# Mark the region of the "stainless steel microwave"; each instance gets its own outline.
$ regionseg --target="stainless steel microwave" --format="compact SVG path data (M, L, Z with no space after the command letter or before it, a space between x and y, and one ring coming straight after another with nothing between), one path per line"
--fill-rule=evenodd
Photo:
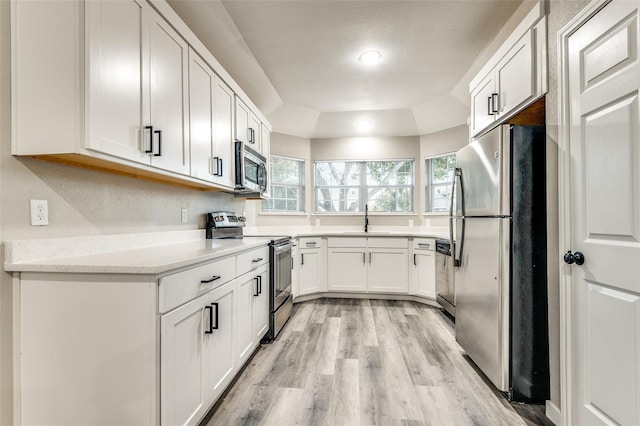
M235 140L235 186L236 194L257 194L261 195L267 190L267 181L266 158L262 155L241 141Z

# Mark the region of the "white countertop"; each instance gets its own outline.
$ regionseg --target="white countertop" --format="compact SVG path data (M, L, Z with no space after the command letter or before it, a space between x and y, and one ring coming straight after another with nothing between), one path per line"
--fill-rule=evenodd
M180 231L165 233L125 234L119 235L39 240L6 241L4 245L5 255L4 270L11 272L99 273L155 275L266 245L270 240L266 238L258 238L205 240L203 230L196 231Z
M206 240L204 230L160 232L30 240L5 241L4 246L5 261L4 270L10 272L97 273L158 275L169 271L266 245L270 241L269 236L289 235L295 237L318 236L373 237L419 237L448 238L448 230L444 228L406 227L376 227L365 233L362 228L350 227L310 227L246 227L244 234L253 238Z

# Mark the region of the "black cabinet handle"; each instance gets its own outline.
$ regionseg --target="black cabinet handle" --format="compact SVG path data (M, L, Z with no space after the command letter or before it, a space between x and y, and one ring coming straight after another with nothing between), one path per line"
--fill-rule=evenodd
M214 166L212 163L212 169L211 174L214 176L219 176L219 157L213 157L213 161L215 164Z
M291 257L291 270L295 269L294 268L294 259L292 255Z
M222 177L223 175L223 161L221 158L217 161L219 161L218 174L219 172L218 176Z
M361 253L363 254L363 263L366 263L366 254L365 252Z
M414 267L415 266L417 266L417 262L416 258L417 254L414 253L413 258Z
M304 255L302 252L301 257L301 265L304 265Z
M492 108L492 104L491 106L492 101L492 97L488 97L487 112L487 113L489 116L493 115Z
M258 276L258 291L259 289L258 293L261 294L262 294L262 275Z
M206 334L212 334L213 330L213 306L205 306L205 308L204 309L208 311L209 317L209 328L203 332Z
M145 126L144 129L146 130L150 130L150 140L149 149L147 149L143 152L148 153L153 153L153 136L154 132L153 130L153 126Z
M369 252L369 264L371 264L372 260L372 252Z
M155 155L153 156L162 156L162 132L161 130L157 130L152 133L156 133L158 136L158 152L153 154Z
M253 259L252 262L253 263L259 262L263 260L263 258L255 258L257 259Z
M498 93L494 93L491 95L492 115L493 115L497 114L499 111L498 104L499 100L499 96Z
M215 303L211 303L210 305L215 308L215 325L214 327L212 323L211 325L211 330L215 330L219 329L219 307L218 302L213 302Z
M203 284L210 283L217 280L221 278L221 276L215 276L215 275L210 278L211 279L205 280L204 280L199 281Z
M259 291L259 277L254 277L255 283L254 293L253 295L254 297L259 296L260 292Z

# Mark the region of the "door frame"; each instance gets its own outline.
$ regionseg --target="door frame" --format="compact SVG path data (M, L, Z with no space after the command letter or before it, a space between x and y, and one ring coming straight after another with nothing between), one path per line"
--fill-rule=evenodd
M560 256L571 248L572 238L571 228L572 224L571 218L572 210L570 193L571 187L570 128L570 101L568 79L568 38L612 0L593 0L558 32L557 39L558 53L558 191L559 247ZM574 336L574 326L572 322L572 312L573 306L571 296L572 269L567 265L561 263L559 269L560 343L561 425L573 425L574 412L573 401L574 391L572 387L573 377L573 362L574 356L571 344Z

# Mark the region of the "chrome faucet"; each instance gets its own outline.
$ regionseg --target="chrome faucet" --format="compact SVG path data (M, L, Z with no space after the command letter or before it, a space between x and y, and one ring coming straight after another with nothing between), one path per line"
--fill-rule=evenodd
M368 232L369 221L368 214L368 204L365 204L365 215L364 228L364 232Z

